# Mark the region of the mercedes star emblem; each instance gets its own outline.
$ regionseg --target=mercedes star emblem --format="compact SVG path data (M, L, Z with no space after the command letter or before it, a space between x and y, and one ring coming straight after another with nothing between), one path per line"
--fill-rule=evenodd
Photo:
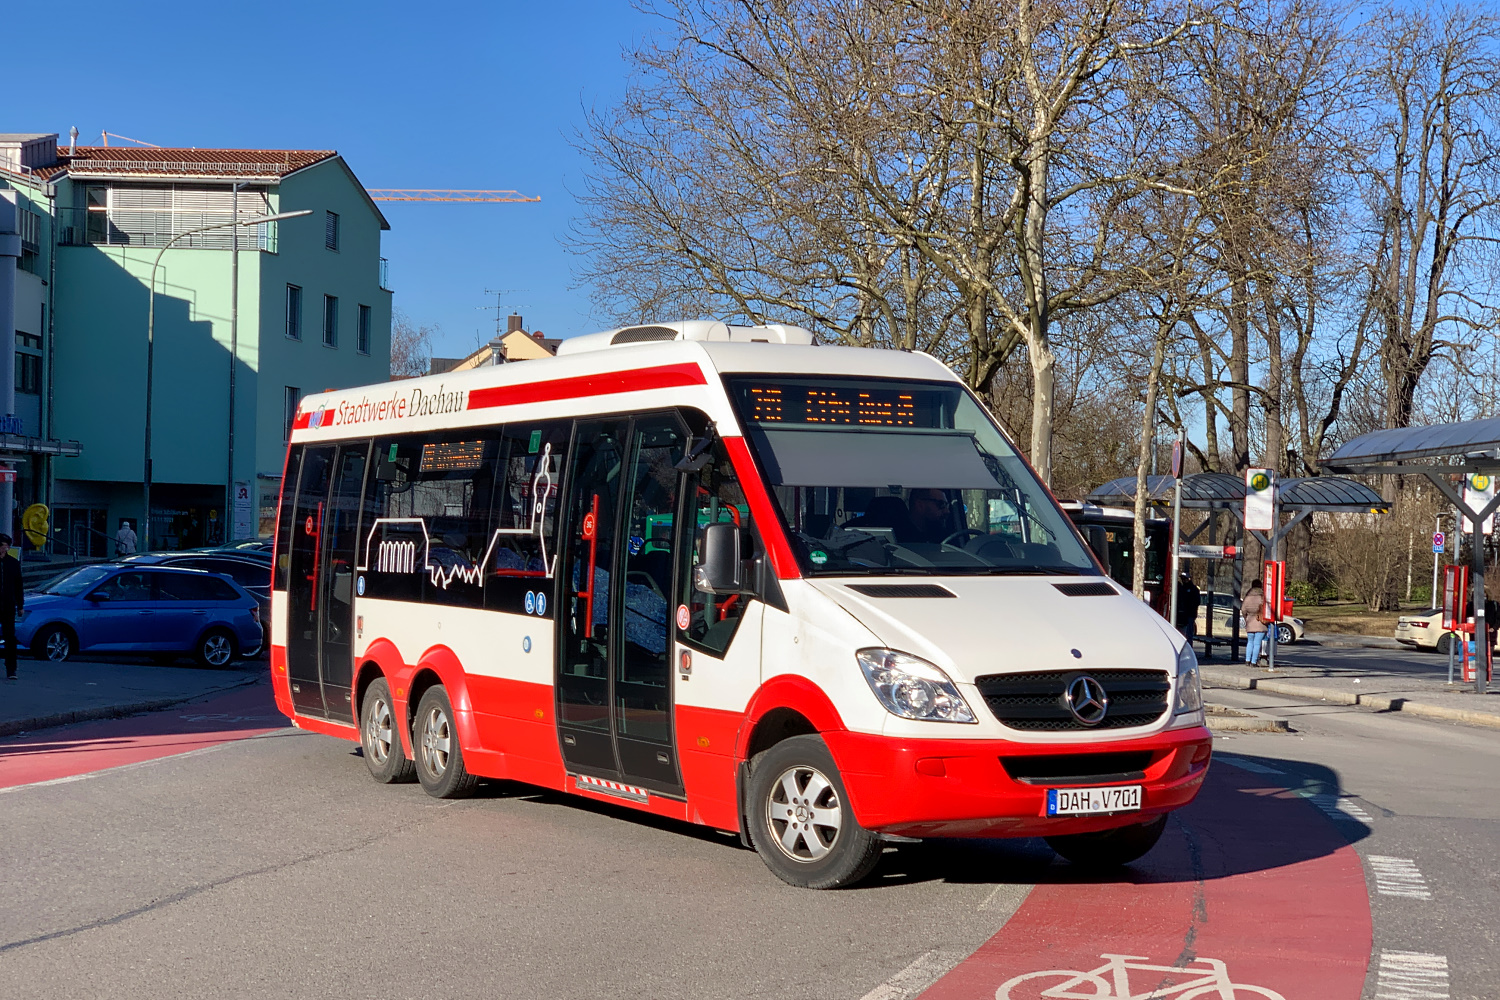
M1088 675L1080 675L1071 680L1065 690L1065 698L1068 708L1079 723L1088 726L1094 726L1103 721L1107 712L1109 700L1103 685L1096 679Z

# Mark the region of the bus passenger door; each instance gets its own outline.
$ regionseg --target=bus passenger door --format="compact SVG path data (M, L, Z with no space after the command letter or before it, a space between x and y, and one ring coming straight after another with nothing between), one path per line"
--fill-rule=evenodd
M580 421L575 428L568 481L566 545L557 575L562 598L556 686L558 728L562 755L569 769L612 775L618 772L612 737L610 686L610 642L613 631L613 586L618 576L611 571L615 549L621 479L629 421L617 420Z
M369 448L368 441L340 446L335 474L324 514L323 538L324 548L321 562L319 608L321 640L318 657L327 716L341 721L353 722L352 689L353 666L352 657L354 574L361 499Z
M289 576L287 594L287 670L293 704L299 714L326 716L321 686L319 655L319 615L321 584L319 560L325 528L329 487L334 461L335 445L305 447L292 515Z

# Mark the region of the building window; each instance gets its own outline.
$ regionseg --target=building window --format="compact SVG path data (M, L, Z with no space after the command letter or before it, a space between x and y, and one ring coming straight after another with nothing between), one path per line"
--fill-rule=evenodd
M16 352L15 363L15 392L36 395L41 394L42 372L42 356Z
M330 211L325 213L325 248L335 251L339 250L339 215Z
M284 390L284 441L289 441L296 418L301 398L301 388L287 386Z
M366 305L358 305L358 314L357 347L359 353L369 355L371 348L371 308Z
M302 337L302 287L289 284L286 287L286 336L299 341Z
M334 296L324 295L323 344L329 347L337 347L338 298Z
M42 346L42 337L16 330L16 346L40 350ZM45 306L43 306L43 316L45 316ZM45 318L42 323L45 325Z

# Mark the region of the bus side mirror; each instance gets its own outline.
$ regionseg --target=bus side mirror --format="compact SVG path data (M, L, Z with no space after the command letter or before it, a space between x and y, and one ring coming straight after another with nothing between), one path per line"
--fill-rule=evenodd
M1103 566L1108 570L1111 566L1107 530L1101 525L1084 525L1082 528L1086 541Z
M698 591L719 595L744 593L747 589L743 576L743 562L741 552L741 532L737 525L730 523L714 523L700 530L698 542L699 561L694 570L694 586Z

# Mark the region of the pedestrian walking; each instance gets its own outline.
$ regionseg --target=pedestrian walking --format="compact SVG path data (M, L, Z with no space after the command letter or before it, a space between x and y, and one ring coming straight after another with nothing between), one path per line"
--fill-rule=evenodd
M24 583L18 559L8 555L12 540L9 535L0 533L0 635L5 647L4 655L7 681L17 680L17 651L16 620L24 605Z
M1260 657L1262 647L1267 634L1267 625L1262 619L1262 612L1264 605L1263 585L1260 579L1251 581L1249 592L1242 602L1242 613L1246 628L1247 637L1245 662L1250 665L1256 665Z
M1174 623L1190 644L1196 637L1196 619L1201 598L1200 592L1186 572L1179 573L1177 589L1177 598Z
M121 521L121 526L115 537L116 555L132 555L136 553L137 537L131 526L130 521Z

